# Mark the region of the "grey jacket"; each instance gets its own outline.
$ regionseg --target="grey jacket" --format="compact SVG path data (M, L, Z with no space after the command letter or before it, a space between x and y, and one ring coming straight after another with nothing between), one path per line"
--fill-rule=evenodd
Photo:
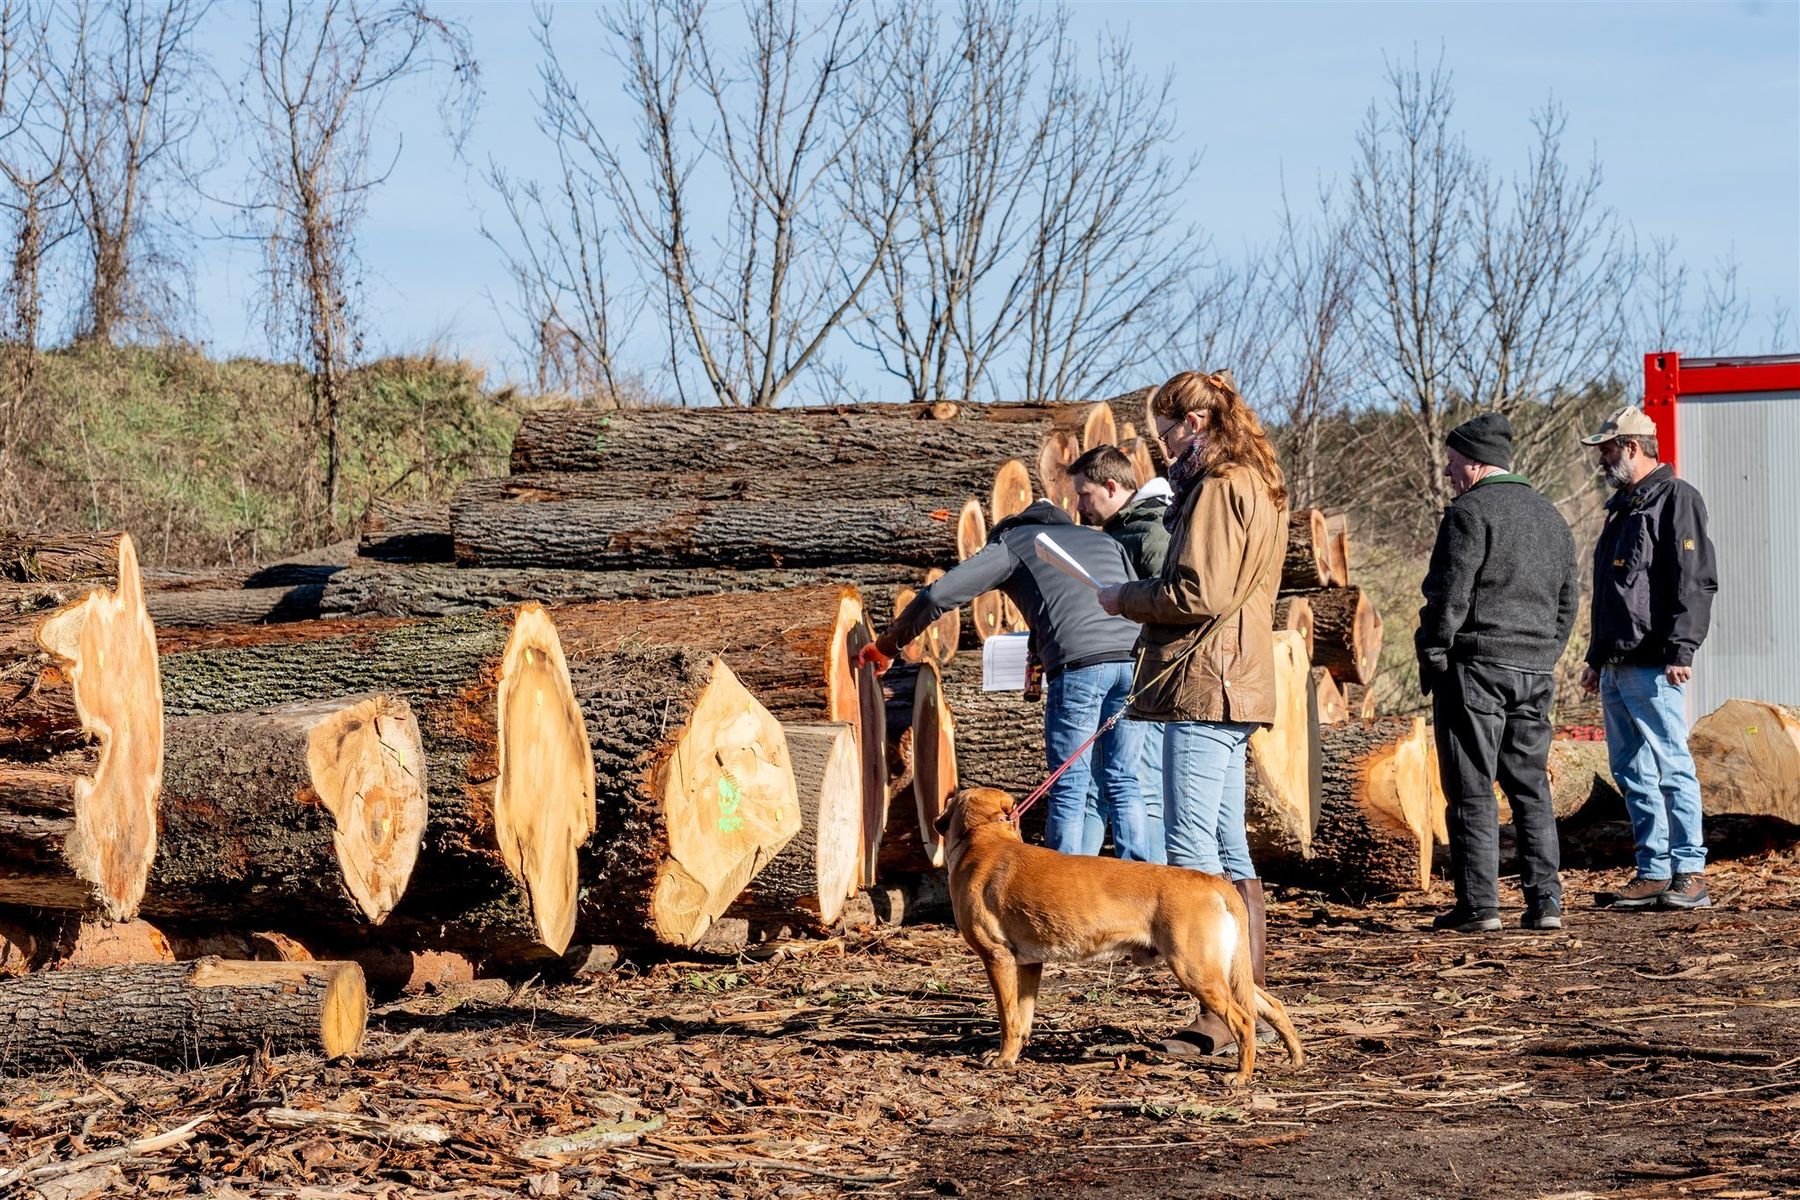
M1578 608L1577 572L1572 532L1556 507L1516 474L1490 475L1453 502L1442 517L1423 590L1425 600L1415 641L1423 690L1428 692L1453 661L1479 661L1546 673L1554 667L1571 633Z
M1123 547L1103 531L1075 524L1061 509L1041 499L991 530L987 546L920 591L877 642L880 649L890 656L918 636L938 617L988 591L1001 590L1017 605L1031 630L1037 656L1049 678L1065 670L1104 663L1131 661L1140 627L1131 620L1103 612L1092 589L1037 558L1034 542L1038 533L1046 533L1103 585L1127 582L1134 577Z

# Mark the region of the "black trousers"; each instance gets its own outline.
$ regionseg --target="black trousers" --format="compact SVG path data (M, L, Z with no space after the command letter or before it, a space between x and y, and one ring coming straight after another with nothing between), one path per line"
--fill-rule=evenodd
M1434 686L1433 711L1442 787L1448 801L1447 822L1455 890L1459 904L1472 909L1498 907L1499 829L1494 783L1498 782L1511 803L1519 853L1521 882L1528 906L1547 900L1561 901L1560 850L1546 768L1552 733L1549 716L1555 686L1551 675L1480 662L1454 663Z

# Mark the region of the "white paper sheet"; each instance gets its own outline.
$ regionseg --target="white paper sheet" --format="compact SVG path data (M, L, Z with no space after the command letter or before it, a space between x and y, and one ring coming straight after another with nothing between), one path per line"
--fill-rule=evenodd
M982 646L983 691L1023 691L1026 685L1028 643L1030 635L1026 633L1010 633L990 636Z
M1090 587L1097 590L1102 586L1082 565L1059 546L1046 533L1038 533L1035 538L1035 547L1037 555L1040 559Z

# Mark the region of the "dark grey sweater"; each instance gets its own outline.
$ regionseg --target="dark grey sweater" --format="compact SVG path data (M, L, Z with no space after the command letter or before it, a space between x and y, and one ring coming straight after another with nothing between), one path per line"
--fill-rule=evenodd
M1554 667L1572 631L1578 600L1575 552L1571 530L1555 507L1518 475L1489 476L1456 500L1444 513L1422 591L1425 597L1415 642L1423 686L1428 690L1453 661L1481 661L1546 673Z

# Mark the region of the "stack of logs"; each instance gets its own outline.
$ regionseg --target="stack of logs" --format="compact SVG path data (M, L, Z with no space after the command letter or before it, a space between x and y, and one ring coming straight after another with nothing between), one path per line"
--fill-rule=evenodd
M987 530L1040 497L1073 508L1067 464L1092 445L1121 444L1148 479L1153 455L1114 402L1064 405L892 405L768 411L631 410L534 413L518 431L510 477L467 482L443 509L378 505L347 562L141 573L129 535L0 538L0 972L24 977L0 987L0 1061L22 1065L77 1055L231 1050L255 1043L346 1053L360 1040L367 986L422 986L605 943L696 947L726 927L830 928L879 876L915 877L943 863L932 825L960 781L1026 792L1045 775L1040 708L1015 693L983 693L977 645L1020 621L997 594L947 616L884 678L852 668L853 655L917 588L984 545ZM1442 813L1427 731L1417 719L1362 717L1381 639L1379 618L1347 577L1347 529L1310 510L1293 519L1278 614L1278 722L1252 739L1248 812L1258 858L1275 877L1371 894L1425 887ZM1707 801L1799 818L1800 725L1783 712L1721 713ZM1589 747L1563 754L1558 793L1585 804L1605 792L1604 764ZM107 995L131 997L131 1020L106 1023Z

